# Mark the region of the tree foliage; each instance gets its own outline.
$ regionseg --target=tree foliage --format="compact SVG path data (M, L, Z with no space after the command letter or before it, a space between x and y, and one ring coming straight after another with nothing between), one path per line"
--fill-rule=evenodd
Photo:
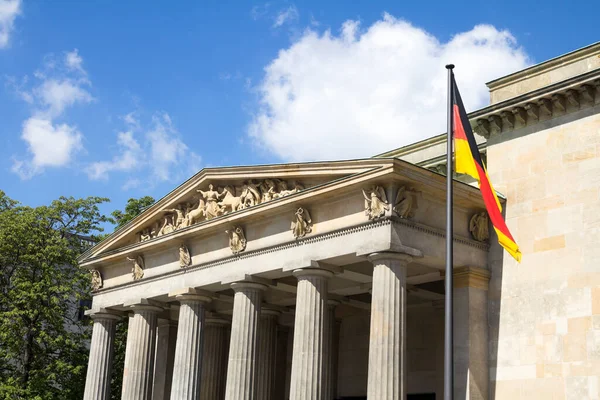
M124 211L116 210L111 213L112 217L111 222L115 224L119 228L124 225L130 221L146 209L146 208L155 203L155 199L150 196L145 196L138 199L134 198L130 198L127 202L126 206Z
M88 354L89 322L78 318L80 299L89 298L89 274L77 266L77 258L85 248L82 236L88 237L102 231L101 225L109 220L100 213L98 206L109 199L97 197L78 199L62 197L47 206L33 207L24 206L13 200L0 190L0 399L26 399L30 400L63 399L82 399Z

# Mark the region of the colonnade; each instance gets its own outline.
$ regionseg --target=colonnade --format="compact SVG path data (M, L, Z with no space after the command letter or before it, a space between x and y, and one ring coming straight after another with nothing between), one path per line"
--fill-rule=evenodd
M224 327L225 321L205 318L206 304L211 300L210 296L192 289L183 290L173 298L180 303L178 326L170 393L171 400L201 399L206 400L274 400L277 321L278 312L263 305L263 294L268 286L255 282L240 281L231 284L234 296L226 375L223 354L227 331ZM374 267L369 348L368 398L380 400L403 399L406 395L406 274L410 256L393 253L379 253L368 256ZM290 391L290 400L331 400L335 392L335 370L334 309L336 302L328 298L328 283L334 272L319 268L306 268L292 271L298 282L296 300ZM157 318L162 309L155 303L147 300L130 305L133 315L129 320L122 394L124 400L151 400L152 396L157 324ZM118 317L106 309L91 315L94 322L84 400L104 400L110 398L110 385L115 327Z

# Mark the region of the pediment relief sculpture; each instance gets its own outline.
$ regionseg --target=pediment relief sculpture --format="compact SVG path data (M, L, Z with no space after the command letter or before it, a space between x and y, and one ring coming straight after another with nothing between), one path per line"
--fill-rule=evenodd
M312 220L310 215L307 209L300 207L295 211L294 218L291 224L291 229L294 236L297 239L304 237L312 231Z
M165 214L151 226L145 228L138 233L138 241L143 242L201 222L215 218L225 214L237 211L293 194L305 189L304 185L296 181L286 181L274 178L270 178L261 181L249 180L240 185L227 184L215 187L211 182L206 189L196 189L198 194L196 198L162 210Z
M245 250L247 242L244 232L242 228L237 226L229 230L226 230L226 232L229 236L229 246L233 254L236 255Z
M395 204L393 209L396 214L400 217L406 219L414 217L415 210L418 208L415 196L416 192L413 188L410 189L405 186L400 187L396 196Z
M133 280L137 280L141 279L144 275L144 269L145 265L144 263L144 259L142 255L139 255L132 258L133 257L126 257L127 259L133 263L132 268L132 274Z
M181 268L189 267L192 263L191 256L188 248L182 243L179 248L179 263Z
M100 290L103 286L103 282L101 274L99 270L95 269L91 270L91 285L92 291Z
M489 238L489 219L486 211L482 211L484 212L477 213L472 216L470 220L469 227L472 236L476 241L483 242L487 241Z
M370 189L362 191L365 199L365 213L369 219L376 219L381 217L385 215L386 211L389 211L390 207L386 196L385 191L382 187L378 185L373 185Z

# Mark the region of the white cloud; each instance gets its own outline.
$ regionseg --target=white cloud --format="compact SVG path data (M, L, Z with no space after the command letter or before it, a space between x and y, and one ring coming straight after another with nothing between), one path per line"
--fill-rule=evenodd
M508 31L500 31L491 25L480 25L467 32L457 34L450 41L443 43L429 33L406 22L385 14L383 18L364 30L360 29L359 21L348 21L343 24L339 36L327 31L321 34L309 29L288 48L280 51L278 55L265 69L265 77L257 88L259 99L258 108L248 128L248 133L256 145L273 152L283 160L293 161L366 157L429 137L445 131L446 105L446 70L443 66L450 62L456 64L457 81L467 107L470 111L488 103L488 93L485 82L525 67L530 63L527 55Z
M74 154L82 148L82 134L78 131L76 127L65 124L54 124L51 120L32 117L24 122L21 138L28 144L28 149L33 155L29 161L15 160L12 170L16 173L23 179L27 179L41 172L44 167L51 167L64 166L71 162Z
M9 44L10 40L10 36L14 28L14 22L16 18L21 12L21 0L0 0L0 49L7 48Z
M82 82L71 79L46 79L38 87L33 90L33 95L44 107L49 114L55 116L62 114L65 108L80 103L89 103L94 99L89 92L83 88Z
M109 172L116 171L129 171L135 169L141 164L142 156L141 148L138 142L134 137L133 132L128 131L126 132L119 132L117 139L117 144L120 150L120 154L116 156L110 161L104 161L91 163L86 169L89 178L93 180L104 179L108 179Z
M265 16L268 12L270 5L270 3L265 3L263 4L254 6L251 10L251 17L255 20L257 20Z
M66 53L64 58L59 62L51 55L44 57L44 71L37 71L34 75L37 80L36 84L30 85L29 89L24 88L29 82L26 76L20 84L13 78L9 79L9 84L13 86L16 92L21 98L32 106L32 115L24 122L21 137L26 143L28 151L31 155L28 160L14 159L12 170L22 178L26 179L42 172L45 167L60 167L68 165L72 160L75 153L82 149L82 140L83 136L75 126L65 123L55 123L56 118L63 117L66 109L77 104L90 103L94 99L85 87L91 85L85 77L86 73L82 66L83 61L76 50Z
M201 157L195 153L183 142L170 117L167 113L154 114L147 129L143 129L137 112L132 112L122 117L125 123L131 130L118 134L117 145L119 151L111 160L91 163L85 170L91 180L108 179L111 172L130 172L136 170L143 171L142 175L149 171L148 176L129 177L122 188L126 190L137 187L144 181L151 184L172 179L178 180L184 175L195 173L200 169ZM135 137L133 131L141 132L142 141L138 141Z
M123 120L130 129L132 129L136 130L140 129L140 123L137 117L136 112L131 112L122 117Z
M65 53L65 64L68 69L73 70L80 72L85 75L86 73L83 67L83 60L81 56L79 56L78 49L74 49L73 51Z
M280 10L275 17L273 27L276 28L280 27L286 23L298 19L299 15L297 8L293 4L285 9Z
M147 140L149 140L151 165L152 170L156 179L163 181L173 178L172 173L172 167L184 164L189 157L195 163L199 160L199 156L189 149L187 145L178 137L178 133L173 127L172 122L168 114L165 113L161 115L153 117L153 129L146 133Z

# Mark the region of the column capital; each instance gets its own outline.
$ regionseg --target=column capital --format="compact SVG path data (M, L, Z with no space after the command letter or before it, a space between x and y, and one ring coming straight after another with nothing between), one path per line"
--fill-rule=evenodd
M198 302L207 303L211 302L213 297L214 297L214 293L194 288L188 288L190 287L177 290L169 293L169 297L177 300L181 302Z
M139 298L124 303L124 307L129 308L135 312L142 311L147 311L157 313L161 313L164 309L164 304L154 300L148 299L143 299Z
M118 311L102 308L100 309L91 309L85 311L85 315L90 317L93 320L114 320L119 321L123 319L124 313Z
M267 286L261 283L252 282L244 281L240 281L238 282L234 282L230 284L231 288L236 292L248 290L256 290L263 291L267 290Z
M209 316L205 319L205 323L208 325L222 326L226 326L231 325L231 321L228 320L224 318L222 318L215 316Z
M489 270L478 267L465 266L459 267L453 269L454 282L454 288L458 288L467 287L485 290L488 290L491 274Z
M406 265L412 261L414 257L410 255L405 253L389 252L375 252L377 253L372 253L367 256L367 258L371 263L381 260L396 260L401 262Z
M262 304L264 305L261 308L261 316L268 317L278 317L281 313L281 311L277 309L266 304Z
M304 268L302 269L297 269L293 271L293 275L297 278L303 277L306 276L318 276L326 278L330 278L333 277L334 273L329 270L325 269L311 268Z
M333 299L328 299L327 304L330 308L334 308L341 304L341 301Z

